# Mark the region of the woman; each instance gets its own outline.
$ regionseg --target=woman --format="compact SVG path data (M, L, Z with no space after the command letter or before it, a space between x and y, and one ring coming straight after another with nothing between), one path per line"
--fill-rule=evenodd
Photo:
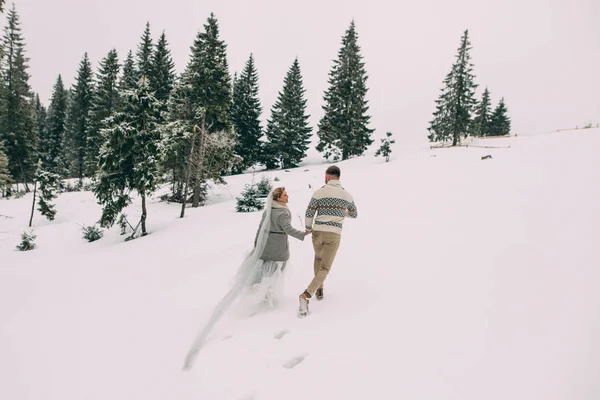
M266 229L264 225L266 217L269 216L269 229L265 244L258 258L263 261L263 266L256 274L253 284L259 284L264 278L272 276L275 272L284 270L286 263L290 256L288 235L302 241L310 232L308 231L301 231L293 228L291 224L291 213L287 206L289 197L284 187L278 187L272 191L272 195L271 209L264 212L254 242L255 248L261 228Z
M272 307L273 303L273 293L272 288L277 285L276 279L270 278L274 275L280 274L289 258L289 251L288 234L302 241L311 232L295 230L291 225L291 214L287 207L288 197L284 187L280 187L273 190L268 196L260 225L254 243L254 248L239 267L234 280L233 285L217 305L206 323L196 336L186 356L184 367L185 371L191 369L198 353L206 343L210 332L235 301L250 287L261 301L266 300ZM263 283L263 279L270 281Z

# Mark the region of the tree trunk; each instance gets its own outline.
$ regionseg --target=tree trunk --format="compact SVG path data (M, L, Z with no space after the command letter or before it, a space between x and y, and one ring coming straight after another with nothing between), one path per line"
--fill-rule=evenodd
M180 218L183 218L185 214L185 210L187 201L188 189L189 181L191 170L193 166L192 164L193 160L194 148L195 140L196 142L195 134L197 130L196 124L193 129L192 140L191 148L189 157L184 186L183 191L182 202L182 206L180 216Z
M199 144L197 154L196 164L197 168L196 172L194 190L193 194L192 207L197 208L199 205L200 196L202 180L204 161L205 133L205 117L203 114L202 121L202 127L200 130L199 140Z
M145 187L141 195L142 203L142 207L141 224L142 232L141 236L143 236L147 235L146 228L146 219L147 213L146 206L146 202Z
M36 198L37 190L37 181L35 181L34 184L33 200L32 205L31 214L29 223L29 227L31 227L35 209Z

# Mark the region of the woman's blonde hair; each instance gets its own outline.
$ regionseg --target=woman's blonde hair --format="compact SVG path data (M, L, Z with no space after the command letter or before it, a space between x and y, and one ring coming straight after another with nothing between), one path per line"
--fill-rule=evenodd
M273 200L277 201L281 196L284 191L285 191L285 187L277 187L279 188L275 188L273 192Z

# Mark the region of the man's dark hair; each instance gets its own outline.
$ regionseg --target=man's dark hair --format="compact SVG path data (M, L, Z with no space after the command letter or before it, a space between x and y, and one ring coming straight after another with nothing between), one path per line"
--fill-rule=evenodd
M338 178L340 177L341 173L340 174L340 169L336 166L331 166L326 170L326 174L330 175L335 176Z

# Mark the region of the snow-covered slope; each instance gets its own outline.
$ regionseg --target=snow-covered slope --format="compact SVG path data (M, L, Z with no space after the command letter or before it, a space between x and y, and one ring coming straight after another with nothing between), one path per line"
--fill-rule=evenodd
M178 219L179 206L152 201L149 207L149 236L125 243L115 227L96 243L84 242L78 224L92 224L100 215L92 193L65 193L57 201L57 219L51 223L35 215L38 248L27 253L13 250L26 226L32 199L0 200L0 214L14 217L0 220L0 399L22 400L191 399L285 400L318 398L339 399L600 399L600 267L600 253L595 249L600 240L600 129L478 141L479 147L429 150L426 146L397 148L390 163L368 156L341 163L343 185L354 195L360 218L345 223L341 246L329 277L323 302L311 301L311 315L303 319L296 318L297 298L312 278L312 244L291 239L291 257L282 300L276 308L243 318L232 312L216 327L191 372L182 372L183 359L195 335L229 287L238 266L251 247L261 213L235 214L235 197L253 177L246 175L231 177L227 188L213 188L208 207L187 210L186 219ZM267 172L288 189L292 215L302 215L314 188L322 184L325 165L307 165L294 170ZM140 210L137 202L127 213L133 217Z

